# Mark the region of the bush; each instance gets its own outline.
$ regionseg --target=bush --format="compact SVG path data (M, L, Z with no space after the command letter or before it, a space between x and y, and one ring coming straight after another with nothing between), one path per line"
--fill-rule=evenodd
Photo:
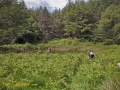
M112 45L114 43L113 40L114 39L106 39L104 43L102 44L107 45Z

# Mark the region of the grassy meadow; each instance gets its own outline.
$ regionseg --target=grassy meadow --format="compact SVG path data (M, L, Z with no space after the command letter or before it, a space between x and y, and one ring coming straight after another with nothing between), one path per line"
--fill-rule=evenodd
M54 40L47 43L37 44L33 44L27 43L23 45L18 44L10 45L4 45L0 47L0 90L120 90L120 67L116 64L120 62L120 46L118 45L104 45L101 43L95 44L88 42L80 42L80 41L76 39L68 39ZM91 50L95 53L95 57L91 60L88 59L88 55ZM49 47L47 46L51 47L52 53L47 54L46 51L46 47Z

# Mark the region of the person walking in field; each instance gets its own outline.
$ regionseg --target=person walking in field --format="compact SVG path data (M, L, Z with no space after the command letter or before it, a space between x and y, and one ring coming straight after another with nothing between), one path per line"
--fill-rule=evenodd
M120 61L117 65L120 67Z
M90 59L94 58L94 54L95 53L91 52L89 54L89 59Z
M49 58L48 55L50 52L51 54L51 48L49 47L48 46L46 51L47 55L47 60Z
M51 53L51 51L50 47L47 47L47 52L46 50L47 53Z

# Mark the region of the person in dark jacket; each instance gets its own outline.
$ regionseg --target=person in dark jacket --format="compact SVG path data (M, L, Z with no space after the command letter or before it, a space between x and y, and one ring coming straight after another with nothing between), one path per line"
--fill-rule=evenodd
M94 54L95 53L91 52L89 54L89 59L90 59L94 58Z

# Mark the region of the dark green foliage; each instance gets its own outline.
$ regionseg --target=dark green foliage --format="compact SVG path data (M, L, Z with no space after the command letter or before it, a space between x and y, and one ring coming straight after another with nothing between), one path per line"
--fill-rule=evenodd
M102 33L104 38L106 39L110 39L114 42L112 43L119 43L119 38L120 30L119 32L120 28L120 21L119 23L120 19L119 15L120 11L120 5L117 5L113 4L109 6L102 15L101 18L101 20L99 22L99 29L100 29Z
M27 43L25 42L32 43L42 41L46 42L53 39L58 38L69 38L67 37L73 38L77 38L81 40L82 41L88 41L98 43L96 42L101 42L105 41L105 43L114 44L114 43L119 44L120 44L120 19L119 15L120 11L120 1L118 0L89 0L86 2L83 0L75 0L75 2L71 1L73 0L68 0L68 2L65 7L62 10L54 8L56 9L51 13L48 11L46 7L41 6L35 10L33 9L28 9L26 6L25 2L23 0L17 1L19 0L1 0L0 3L0 44L4 44L23 43ZM112 43L109 42L111 39Z

